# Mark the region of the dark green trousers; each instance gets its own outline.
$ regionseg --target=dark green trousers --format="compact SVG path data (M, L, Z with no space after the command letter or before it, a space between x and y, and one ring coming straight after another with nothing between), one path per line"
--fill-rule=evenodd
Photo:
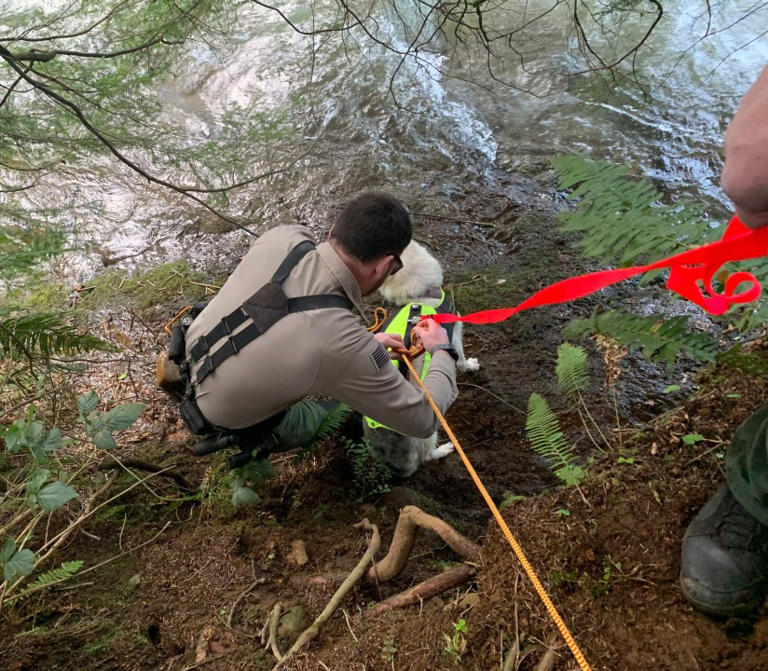
M764 525L768 527L768 404L759 409L738 427L726 455L726 477L728 486L735 497L747 511Z

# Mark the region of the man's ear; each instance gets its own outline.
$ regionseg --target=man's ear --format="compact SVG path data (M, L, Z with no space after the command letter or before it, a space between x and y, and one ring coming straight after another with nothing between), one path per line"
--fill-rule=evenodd
M374 262L374 268L376 276L380 278L384 278L389 277L393 260L391 255L388 254L383 256L379 259Z

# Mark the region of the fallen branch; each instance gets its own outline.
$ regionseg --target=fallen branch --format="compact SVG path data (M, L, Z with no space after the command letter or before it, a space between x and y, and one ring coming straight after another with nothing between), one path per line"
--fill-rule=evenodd
M173 480L177 485L179 489L185 492L190 493L197 491L197 487L188 482L182 475L174 471L169 471L169 467L165 467L138 459L126 459L119 462L113 455L108 454L109 460L102 461L98 466L98 470L105 470L115 468L116 463L126 468L130 468L160 475L165 478Z
M373 617L382 615L394 609L406 607L430 598L455 587L471 579L475 572L472 566L464 564L455 568L446 571L381 602L372 612Z
M455 552L468 561L477 561L480 556L481 548L458 532L443 520L428 514L415 506L406 506L401 511L388 553L382 560L369 569L366 576L366 581L370 584L389 581L398 575L404 567L411 551L419 527L425 528L439 535Z
M378 551L380 546L380 536L377 526L369 523L366 518L354 527L373 532L368 543L368 548L359 562L331 599L325 608L308 629L303 632L290 649L273 668L274 671L282 667L295 653L314 639L319 634L321 626L328 620L338 607L343 599L352 588L363 576L367 567Z

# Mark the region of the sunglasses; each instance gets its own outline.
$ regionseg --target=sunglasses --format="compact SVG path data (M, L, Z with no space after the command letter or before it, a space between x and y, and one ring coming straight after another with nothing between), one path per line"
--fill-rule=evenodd
M395 261L394 268L390 272L390 277L396 273L403 268L403 263L399 255L391 252L390 256L392 256Z

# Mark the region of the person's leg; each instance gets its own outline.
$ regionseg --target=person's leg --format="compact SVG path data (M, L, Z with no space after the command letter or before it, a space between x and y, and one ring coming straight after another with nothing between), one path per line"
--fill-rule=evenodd
M747 419L737 430L726 455L726 470L727 482L704 506L688 527L683 541L681 564L681 585L683 593L694 606L713 615L730 616L747 614L763 603L768 590L768 406L764 406Z

